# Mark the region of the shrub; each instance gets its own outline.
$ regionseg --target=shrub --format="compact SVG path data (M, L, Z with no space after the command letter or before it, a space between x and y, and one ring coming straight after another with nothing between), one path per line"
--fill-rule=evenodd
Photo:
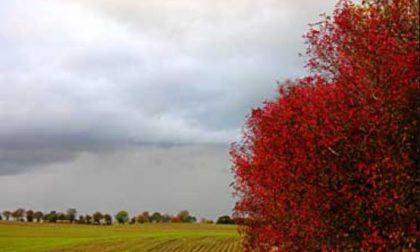
M240 198L235 209L235 217L244 218L245 249L267 251L274 248L283 251L354 251L363 250L392 251L411 250L418 245L419 230L415 219L420 208L419 122L419 33L418 0L380 0L375 1L364 1L356 6L345 0L339 4L332 19L328 18L318 27L313 28L307 35L309 60L308 65L313 75L290 83L280 88L279 98L252 112L246 125L242 142L232 147L231 152L235 177L235 189Z

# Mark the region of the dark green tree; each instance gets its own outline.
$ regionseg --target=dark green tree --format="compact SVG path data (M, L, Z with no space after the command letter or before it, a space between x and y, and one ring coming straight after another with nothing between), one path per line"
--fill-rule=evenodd
M34 216L34 211L32 210L27 210L26 213L26 218L27 222L33 222Z
M58 221L62 222L66 220L66 215L64 213L60 212L58 213L57 214L57 221Z
M95 224L100 224L100 223L103 218L103 214L100 212L99 211L95 212L92 216L93 216L93 220Z
M226 215L219 217L216 223L219 224L234 224L234 222L230 216Z
M129 216L127 212L123 210L121 211L119 211L115 216L115 218L119 224L123 224L128 222L129 220Z
M56 212L57 211L51 211L51 212L47 214L44 216L44 220L48 222L53 223L57 222L58 216Z
M197 221L196 217L192 216L188 216L185 220L184 222L187 223L196 223Z
M161 223L162 221L162 216L159 212L155 212L155 214L154 212L150 218L150 222L155 223Z

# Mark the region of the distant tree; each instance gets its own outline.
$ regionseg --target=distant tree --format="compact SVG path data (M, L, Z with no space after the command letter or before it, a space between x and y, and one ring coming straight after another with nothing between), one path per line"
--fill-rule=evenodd
M71 223L73 223L75 221L77 213L77 210L74 208L69 208L68 210L67 208L66 215L66 219Z
M57 222L58 216L56 212L57 211L50 211L50 213L48 213L44 216L44 220L48 222L53 223Z
M180 211L177 215L177 217L182 221L180 222L187 223L193 223L197 221L195 217L190 215L190 214L187 210L184 210Z
M184 210L180 211L177 215L177 216L181 221L182 222L187 222L187 220L190 215L188 211L187 210Z
M93 220L95 224L100 224L100 223L103 218L103 214L100 212L98 211L94 213L93 216Z
M13 212L12 211L12 216L15 220L16 221L23 221L23 217L25 212L25 210L21 208L18 209Z
M79 215L79 217L77 221L78 224L86 224L85 217L83 215Z
M141 224L150 222L151 221L150 217L151 218L148 211L144 211L144 212L138 215L136 219L138 221L136 222Z
M111 225L112 223L112 216L109 214L105 214L104 217L105 222L107 225Z
M42 218L43 220L43 222L49 222L48 217L50 213L45 213Z
M5 210L4 212L3 210L3 215L6 221L9 221L11 214L11 212L7 210Z
M183 221L177 216L172 216L170 220L171 223L180 223Z
M197 221L196 217L192 216L188 216L184 221L186 223L196 223Z
M0 215L0 221L3 219L1 213Z
M129 224L135 224L136 222L136 218L134 217L132 217L129 222Z
M86 224L92 224L92 216L88 214L85 216Z
M234 224L234 223L230 216L226 215L219 217L216 223L219 224Z
M16 210L11 212L11 217L12 217L14 221L18 221L18 214Z
M37 211L33 214L33 218L38 222L40 222L44 216L44 215L41 211Z
M150 222L150 215L148 211L144 211L142 214L146 223Z
M119 224L123 224L128 222L129 220L129 216L127 212L122 210L123 211L119 211L115 216L115 218Z
M58 221L62 222L66 220L66 214L62 213L63 212L59 212L58 214L57 212L57 221Z
M201 224L213 224L214 223L213 220L205 219L207 218L202 218L200 221Z
M143 215L141 214L139 214L136 218L136 222L140 224L146 223L146 221Z
M161 221L163 223L169 223L171 220L171 216L168 214L164 214L163 216L162 214Z
M34 217L34 213L33 210L27 210L26 213L26 218L27 222L33 222Z
M154 223L158 223L162 222L162 216L159 212L155 212L155 214L154 212L150 218L150 222Z

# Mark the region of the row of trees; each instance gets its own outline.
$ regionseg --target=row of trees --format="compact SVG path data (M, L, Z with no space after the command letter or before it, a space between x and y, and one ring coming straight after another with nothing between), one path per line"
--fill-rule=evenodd
M59 222L68 223L91 224L112 224L112 216L109 214L104 214L100 212L96 212L91 215L90 214L82 215L77 215L77 210L73 208L69 208L66 212L51 211L47 213L41 211L25 210L21 208L14 211L5 210L0 214L0 220L4 220L8 221L11 220L25 222L44 222L55 223Z
M40 211L26 210L19 208L14 211L4 210L0 215L0 220L4 220L8 221L11 220L25 222L23 221L30 222L66 223L89 224L93 224L100 225L98 224L110 225L113 223L114 219L110 214L97 211L92 214L80 215L77 214L77 210L73 208L69 208L66 212L51 211L47 213ZM197 218L193 216L186 210L180 211L177 215L163 214L156 212L150 214L147 210L135 216L130 217L127 211L122 210L115 215L115 221L120 224L132 224L139 223L137 224L150 223L197 223ZM225 215L218 218L216 224L232 224L234 223L230 216ZM215 223L212 220L202 218L199 223L211 224Z
M137 215L130 218L129 214L125 211L119 211L115 217L117 222L121 224L128 223L132 224L137 223L141 224L146 223L196 223L197 221L196 217L190 215L190 213L186 210L181 210L178 214L173 216L168 214L162 214L158 212L155 212L151 214L147 211L145 211Z

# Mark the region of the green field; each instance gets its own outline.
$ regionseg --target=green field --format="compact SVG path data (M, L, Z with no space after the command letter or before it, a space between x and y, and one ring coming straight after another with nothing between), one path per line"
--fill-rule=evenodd
M42 224L28 223L4 222L0 222L0 252L13 251L93 251L97 252L102 251L165 251L169 252L182 251L207 252L212 251L228 252L241 251L240 241L236 226L230 225L195 224L144 224L124 225L100 226L68 224Z

